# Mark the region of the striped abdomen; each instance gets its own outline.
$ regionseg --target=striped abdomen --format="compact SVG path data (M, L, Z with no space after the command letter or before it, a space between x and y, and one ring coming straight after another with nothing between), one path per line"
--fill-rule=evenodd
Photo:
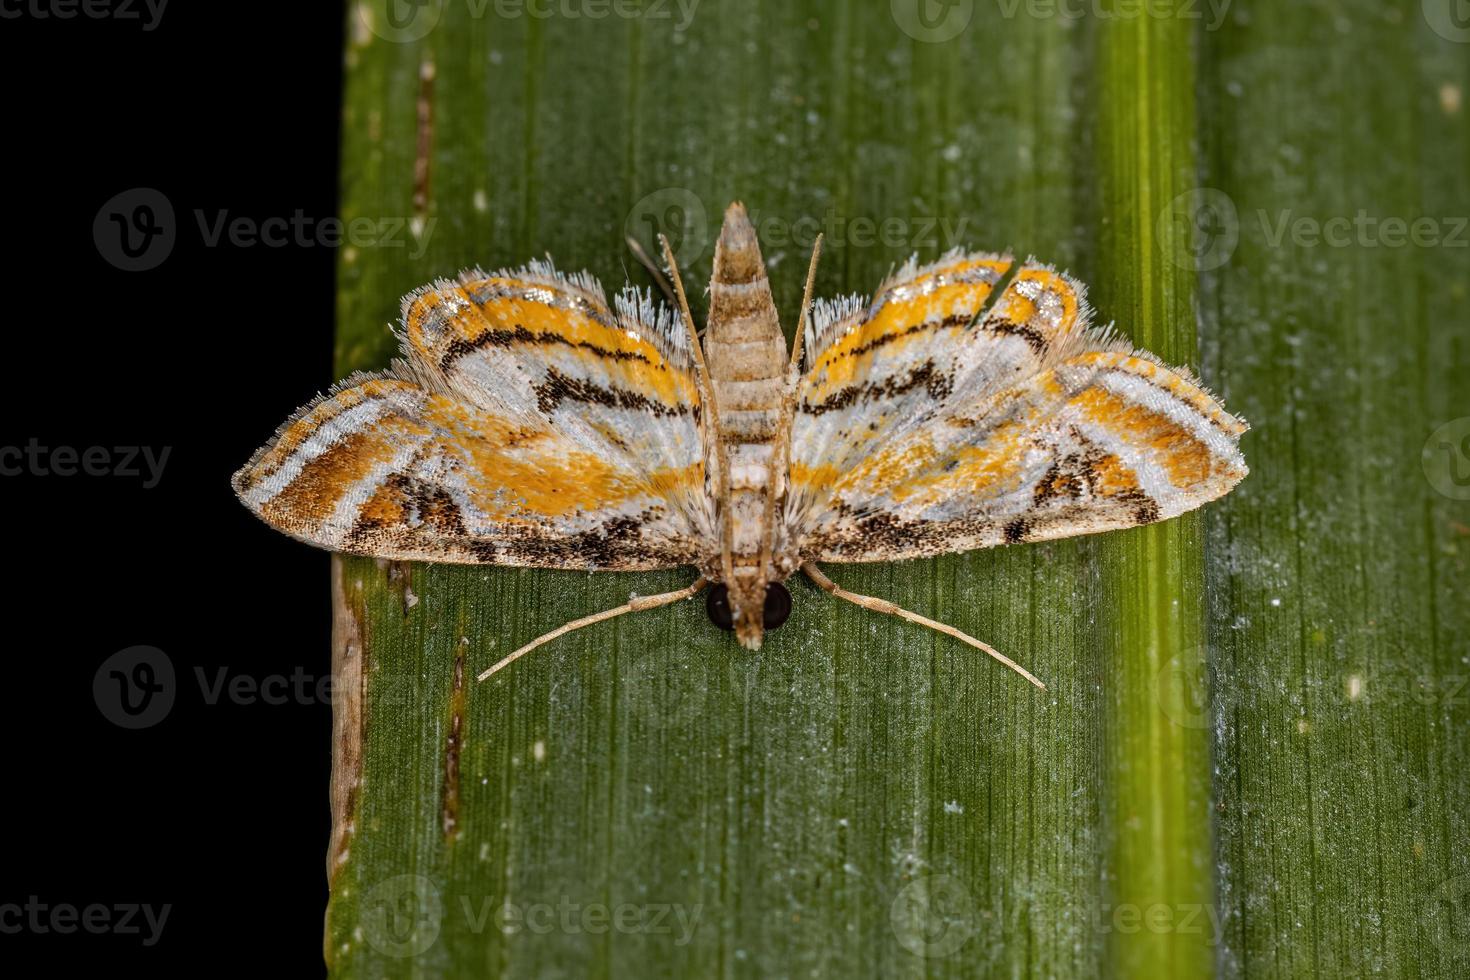
M736 202L727 211L714 259L709 321L703 343L718 412L719 446L728 467L728 499L721 501L720 519L731 548L732 571L728 585L737 636L746 647L759 647L766 580L761 560L771 531L770 515L784 490L785 474L773 473L772 459L777 450L781 425L785 424L783 404L787 351L755 232L742 205Z

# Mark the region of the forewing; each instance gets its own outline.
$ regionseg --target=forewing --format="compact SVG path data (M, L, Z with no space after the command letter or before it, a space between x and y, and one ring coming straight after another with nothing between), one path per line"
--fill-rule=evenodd
M881 287L870 305L854 297L833 302L819 301L810 321L806 346L806 369L798 389L798 403L793 425L792 484L798 497L814 489L808 485L826 473L842 471L869 453L875 441L916 422L945 399L953 389L952 359L957 346L1010 264L1010 259L986 253L954 253L929 266L908 265Z
M916 419L882 420L869 436L869 453L838 467L827 462L813 446L793 447L793 460L802 459L807 470L799 475L793 464L793 485L803 489L787 512L787 533L804 559L835 561L896 560L1024 541L1092 533L1167 519L1223 495L1248 472L1236 442L1246 427L1186 375L1089 328L1081 286L1050 269L1028 263L983 320L951 340L949 352L931 351L931 358L949 364L950 393ZM852 425L860 431L864 420L859 414Z
M388 558L566 568L646 569L692 563L704 552L712 521L704 488L699 399L686 344L681 345L672 316L635 292L622 295L615 315L590 277L562 277L546 264L487 276L477 272L421 290L406 299L402 337L407 357L384 376L360 375L296 414L235 478L236 490L246 505L278 529L323 548Z
M608 308L601 286L588 275L563 276L546 263L534 263L522 269L487 274L475 269L462 274L457 282L439 282L404 299L402 338L413 374L481 409L523 424L547 424L565 440L591 453L621 458L630 469L659 473L703 466L699 387L686 332L668 308L631 289L618 295L616 314ZM705 525L708 509L703 484L668 489L697 525Z

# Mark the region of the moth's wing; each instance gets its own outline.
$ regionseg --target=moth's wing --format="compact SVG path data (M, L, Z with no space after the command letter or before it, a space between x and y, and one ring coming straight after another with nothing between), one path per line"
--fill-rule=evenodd
M406 300L405 337L409 358L383 376L361 375L301 411L234 478L240 499L270 524L297 538L333 550L390 558L580 569L647 569L695 563L711 538L698 423L699 403L687 360L671 335L672 317L653 308L647 297L624 297L614 317L587 279L566 279L537 266L534 278L502 273L493 286L441 283ZM476 295L488 299L498 318L484 318ZM436 359L429 339L443 342Z
M804 559L833 561L897 560L1025 541L1092 533L1168 519L1225 494L1247 474L1237 439L1247 428L1187 375L1088 327L1081 285L1047 268L1027 263L982 321L953 339L947 362L952 390L915 424L878 422L866 454L839 467L825 464L821 445L794 443L793 454L807 469L792 474L795 506L787 509L787 533ZM865 418L858 412L852 425L860 430Z
M444 390L485 411L522 423L551 425L562 438L588 452L623 461L629 469L655 474L703 468L700 390L688 337L678 317L650 294L626 288L609 310L601 285L588 274L563 275L548 263L534 262L524 268L491 273L469 270L453 282L441 281L404 298L401 337L412 373L432 389ZM673 502L703 531L713 522L703 482L668 488Z
M919 423L954 390L953 353L1012 262L1007 256L954 251L932 264L920 266L913 260L881 286L871 304L858 297L818 301L808 323L805 350L805 371L798 389L798 406L794 421L792 480L798 495L820 488L804 487L815 473L841 472L870 453L875 442Z

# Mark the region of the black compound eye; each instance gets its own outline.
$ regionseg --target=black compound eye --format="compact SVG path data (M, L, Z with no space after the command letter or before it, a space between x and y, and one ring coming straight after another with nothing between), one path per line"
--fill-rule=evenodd
M717 584L711 588L706 598L706 606L707 614L712 623L724 630L733 630L733 618L729 600L728 589L725 584Z
M780 583L770 583L767 587L763 610L763 624L765 629L769 630L778 628L786 622L792 610L792 599L788 590Z

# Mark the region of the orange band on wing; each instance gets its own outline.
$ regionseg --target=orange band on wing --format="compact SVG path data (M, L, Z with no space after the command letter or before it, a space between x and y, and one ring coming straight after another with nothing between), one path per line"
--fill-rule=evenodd
M500 278L487 278L423 293L415 298L404 313L408 343L430 363L446 370L453 359L478 349L502 348L535 362L579 364L586 373L610 377L625 389L659 401L670 408L698 403L698 390L687 371L670 370L663 352L647 339L618 325L606 308L539 283ZM485 303L476 302L473 297L489 293Z
M877 312L822 352L809 373L816 381L805 397L816 403L869 374L874 357L900 355L909 344L934 344L933 330L943 327L959 331L966 328L985 303L999 277L1011 266L1009 260L989 258L956 262L936 269L892 287L879 299ZM970 281L948 281L983 270L993 277L990 282L977 278Z

